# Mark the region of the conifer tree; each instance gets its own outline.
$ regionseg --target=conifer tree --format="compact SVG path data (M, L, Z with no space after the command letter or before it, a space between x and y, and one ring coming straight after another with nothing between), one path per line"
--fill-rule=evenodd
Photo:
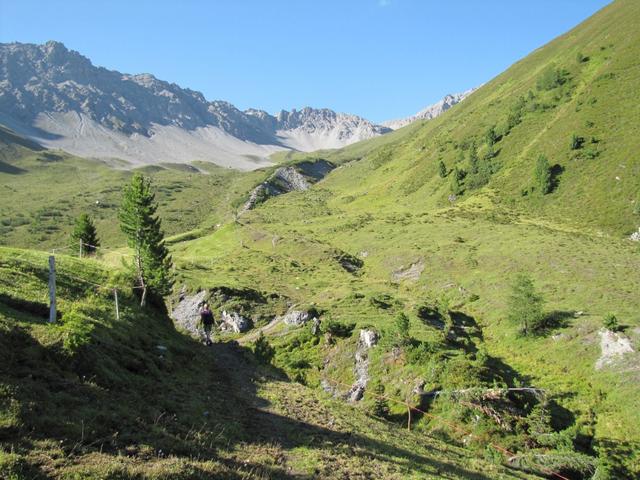
M543 299L536 291L532 280L528 275L521 273L516 278L512 286L512 292L509 301L509 309L508 318L512 323L519 324L523 333L528 335L540 329L544 326Z
M551 168L547 159L545 155L541 154L538 158L535 169L534 174L535 184L537 188L543 196L551 192L552 186L551 172Z
M461 183L461 178L462 176L460 170L456 167L450 177L450 185L451 193L455 195L460 195L463 191Z
M442 160L441 159L438 166L439 170L439 174L441 178L445 178L447 175L447 170L446 166Z
M173 282L171 272L172 261L164 242L164 236L161 226L161 221L156 215L157 205L150 181L141 174L137 172L131 179L130 184L125 187L119 214L120 225L128 240L128 244L134 251L134 267L138 283L142 289L141 306L145 305L148 294L160 296L169 294Z
M90 254L95 253L96 247L100 247L100 242L97 236L96 228L91 217L87 214L83 212L76 220L74 229L71 235L72 245L74 247L78 246L82 242L81 251Z

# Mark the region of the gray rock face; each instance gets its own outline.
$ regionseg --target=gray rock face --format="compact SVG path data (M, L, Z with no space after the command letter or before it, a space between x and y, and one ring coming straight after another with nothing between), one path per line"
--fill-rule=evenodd
M295 326L301 326L305 324L310 320L310 316L307 312L299 311L289 311L286 315L285 314L282 320L286 325Z
M358 344L355 354L355 362L354 371L356 375L356 380L347 394L348 401L355 402L363 398L366 387L370 378L368 371L369 362L367 350L376 345L378 338L377 333L372 330L366 330L362 329L360 333Z
M202 291L190 296L183 295L181 300L175 307L171 313L171 317L177 325L193 335L198 337L202 335L202 330L199 324L200 319L199 308L203 301L204 302L207 295L207 291Z
M360 332L359 340L361 344L365 346L367 349L371 348L377 344L379 339L377 332L367 329L361 329Z
M255 188L251 193L249 198L242 208L240 215L252 209L257 205L269 198L294 191L303 191L309 189L312 184L322 179L336 167L333 164L324 160L302 162L292 166L278 168L270 177Z
M235 312L231 312L223 311L221 315L221 319L222 323L221 329L227 329L232 331L236 333L243 333L251 328L251 322L247 319Z
M130 75L94 66L89 59L57 42L48 42L42 45L14 43L0 45L0 122L47 147L64 149L75 154L94 157L124 159L134 163L210 161L218 164L248 169L261 167L268 163L266 158L275 151L290 149L309 151L321 148L335 148L388 132L389 128L375 125L360 117L339 113L326 109L305 108L299 111L281 111L276 117L256 109L241 111L226 101L207 101L201 93L158 79L150 74Z
M436 103L425 108L414 115L401 119L392 120L384 122L381 124L394 130L401 128L418 120L432 120L463 100L478 88L473 88L464 92L455 94L449 94Z

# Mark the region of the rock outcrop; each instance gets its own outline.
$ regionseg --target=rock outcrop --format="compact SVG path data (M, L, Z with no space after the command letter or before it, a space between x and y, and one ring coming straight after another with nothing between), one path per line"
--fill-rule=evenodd
M199 324L200 320L199 308L207 297L208 292L204 290L190 296L182 294L179 302L173 309L171 313L171 318L174 320L175 324L193 335L198 337L202 335L202 330Z
M297 327L306 324L311 318L308 312L292 310L282 317L282 321L287 325L291 326L295 326Z
M356 376L356 380L347 394L348 401L354 402L362 399L370 377L368 371L369 363L368 354L368 350L377 344L378 338L377 333L372 330L366 330L361 330L355 354L355 361L354 372Z
M241 333L245 332L251 328L251 321L245 318L236 312L232 312L222 311L221 316L221 330L230 330L236 333Z
M312 184L322 179L335 168L335 165L325 160L319 160L302 162L290 166L277 168L274 173L252 191L247 201L241 210L240 215L251 209L269 198L294 191L304 191L310 188Z
M601 356L596 362L595 367L597 371L607 366L610 366L621 360L624 355L634 352L630 339L624 335L610 330L602 329L599 333L601 340L600 344L601 348Z

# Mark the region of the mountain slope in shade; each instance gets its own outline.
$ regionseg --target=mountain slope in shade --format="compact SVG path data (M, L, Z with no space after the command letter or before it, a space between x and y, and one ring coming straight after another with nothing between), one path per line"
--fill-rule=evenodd
M207 101L202 94L158 79L149 74L129 75L92 65L89 59L57 42L48 42L42 45L13 43L0 45L0 122L49 148L60 148L75 154L90 157L125 159L134 164L164 162L187 162L202 160L242 169L253 169L267 164L269 155L280 150L298 150L307 151L323 148L337 148L388 132L388 128L374 124L358 116L339 113L326 109L305 108L299 111L281 111L276 117L255 108L243 112L225 101Z
M439 116L450 108L463 100L477 89L479 87L476 87L461 93L453 94L448 94L436 103L426 107L414 115L405 118L386 121L382 123L382 125L394 130L405 126L418 120L430 120Z

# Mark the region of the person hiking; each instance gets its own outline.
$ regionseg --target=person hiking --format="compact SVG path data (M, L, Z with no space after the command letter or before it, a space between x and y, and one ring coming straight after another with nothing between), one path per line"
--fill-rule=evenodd
M200 316L205 336L205 342L208 346L212 345L211 334L214 322L214 317L212 312L207 303L204 303L200 311Z

